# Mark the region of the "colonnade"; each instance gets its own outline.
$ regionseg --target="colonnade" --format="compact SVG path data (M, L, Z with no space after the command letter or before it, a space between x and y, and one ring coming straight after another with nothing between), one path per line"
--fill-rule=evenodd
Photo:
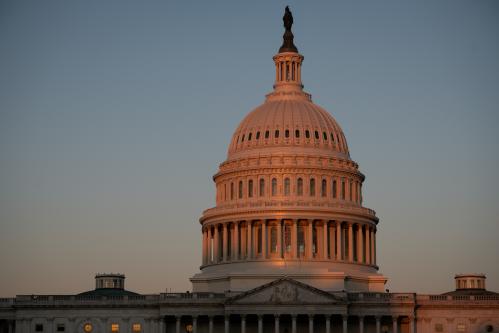
M374 224L357 222L302 219L289 219L275 220L262 220L239 221L209 224L203 227L202 236L203 248L203 265L244 260L289 259L328 260L371 265L376 265L376 228Z
M341 333L353 332L348 326L348 322L357 319L357 333L365 333L366 325L366 319L370 318L375 320L376 333L382 333L381 327L382 323L386 326L387 322L391 322L391 327L383 332L398 333L403 318L408 327L408 333L415 333L415 321L413 316L404 316L400 317L396 315L359 315L355 316L341 315L334 315L336 319L340 319ZM286 325L291 324L291 333L297 333L298 329L298 314L280 314L268 315L256 314L252 316L257 318L257 333L263 333L264 329L264 316L273 316L274 318L272 325L275 333L280 333L282 324L281 317L287 317ZM308 318L308 333L314 333L314 326L320 323L324 328L326 333L331 333L333 329L332 315L320 314L308 314L300 316ZM248 320L249 314L232 315L232 321L234 324L234 317L238 317L237 327L240 330L235 330L231 325L231 316L224 316L224 333L235 332L246 333L248 328ZM187 321L192 333L197 333L199 324L199 317L207 317L195 315L193 316L188 316ZM186 316L181 316L177 315L175 318L175 333L182 333L184 328L182 319ZM208 316L208 333L214 333L214 316ZM159 331L163 333L164 327ZM265 330L268 331L268 326ZM267 326L269 322L267 319Z

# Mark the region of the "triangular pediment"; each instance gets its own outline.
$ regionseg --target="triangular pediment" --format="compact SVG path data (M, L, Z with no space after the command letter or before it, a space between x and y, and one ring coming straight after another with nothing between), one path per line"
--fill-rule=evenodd
M342 300L327 292L289 278L281 278L233 297L226 301L231 304L329 304L342 302Z

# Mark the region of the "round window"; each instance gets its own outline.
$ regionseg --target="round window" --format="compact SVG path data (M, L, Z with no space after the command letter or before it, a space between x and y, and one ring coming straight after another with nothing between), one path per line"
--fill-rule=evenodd
M93 331L93 326L89 323L85 323L87 324L84 324L83 328L84 332L89 333Z

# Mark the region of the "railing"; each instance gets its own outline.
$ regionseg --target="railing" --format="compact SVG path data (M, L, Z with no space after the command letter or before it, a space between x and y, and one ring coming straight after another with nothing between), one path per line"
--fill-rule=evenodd
M408 303L414 303L415 299L414 294L408 293L386 293L362 292L360 293L349 293L348 296L349 301L356 302L363 302L386 303L401 303L399 302Z
M448 303L452 302L454 303L477 302L477 301L484 302L482 301L489 302L487 301L495 302L499 302L499 295L417 295L416 299L418 303Z
M375 217L375 211L366 207L362 207L354 203L341 202L315 201L279 200L266 200L250 201L244 200L243 202L223 203L215 207L207 209L203 212L203 216L207 217L221 212L226 213L233 210L237 211L243 209L250 210L266 208L277 208L281 209L286 208L292 208L297 209L305 207L317 208L326 210L329 209L335 209L355 213L359 213Z

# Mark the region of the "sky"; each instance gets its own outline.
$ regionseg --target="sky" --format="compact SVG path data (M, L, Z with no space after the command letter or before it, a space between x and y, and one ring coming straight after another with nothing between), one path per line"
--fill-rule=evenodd
M380 219L377 235L379 271L389 278L387 288L394 292L442 293L454 289L454 274L469 272L486 273L488 290L499 291L499 3L493 0L351 1L162 1L112 0L64 1L0 1L0 297L10 297L19 294L71 294L93 289L95 272L125 272L127 289L142 293L191 290L189 278L198 272L201 261L201 230L198 220L204 209L214 206L215 189L212 177L226 157L228 144L237 124L271 92L275 72L272 59L282 42L282 17L285 6L289 4L294 16L295 43L304 57L302 81L315 102L328 110L343 128L353 158L365 175L364 205L375 210Z

